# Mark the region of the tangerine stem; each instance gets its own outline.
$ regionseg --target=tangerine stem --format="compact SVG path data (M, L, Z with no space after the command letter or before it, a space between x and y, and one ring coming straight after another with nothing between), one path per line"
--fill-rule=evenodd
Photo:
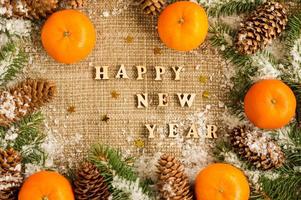
M48 197L47 196L43 196L42 199L43 200L48 200Z
M272 99L271 102L272 104L276 104L278 102L274 99Z
M68 31L64 31L63 36L66 37L72 36L70 35L72 34Z
M184 22L184 20L182 16L178 21L179 24L183 24Z

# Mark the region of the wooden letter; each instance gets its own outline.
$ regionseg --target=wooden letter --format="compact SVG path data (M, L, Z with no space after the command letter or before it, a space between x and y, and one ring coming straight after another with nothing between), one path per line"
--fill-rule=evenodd
M158 81L162 80L161 75L163 75L166 71L165 67L157 66L155 68L156 72L156 76L155 80Z
M172 138L176 138L178 134L177 130L178 126L178 124L168 124L169 126L169 136L167 137Z
M186 137L187 138L193 138L198 139L199 137L198 131L195 124L193 124L190 128Z
M109 79L108 74L108 67L110 66L96 66L95 69L95 80L107 80Z
M137 108L145 108L143 107L147 108L148 106L148 94L146 93L142 94L137 94L138 105Z
M154 133L156 126L157 125L153 125L147 124L145 125L149 132L149 134L148 138L151 139L156 138L154 137Z
M173 70L175 74L175 79L173 80L180 80L180 72L182 71L183 67L172 67Z
M123 79L128 79L129 78L126 71L125 66L122 64L119 69L117 73L116 78L120 79L125 78Z
M159 104L158 107L163 107L168 106L167 98L168 100L168 94L164 93L158 93L159 100Z
M207 125L207 133L206 138L210 138L212 139L215 138L213 139L217 138L217 134L216 133L218 129L216 125Z
M183 93L177 93L177 95L179 99L181 106L181 107L185 107L186 103L188 107L191 107L194 101L196 94L192 93L192 94L185 93L181 94Z
M147 72L147 70L145 66L136 66L138 74L137 80L143 80L143 76L141 76Z

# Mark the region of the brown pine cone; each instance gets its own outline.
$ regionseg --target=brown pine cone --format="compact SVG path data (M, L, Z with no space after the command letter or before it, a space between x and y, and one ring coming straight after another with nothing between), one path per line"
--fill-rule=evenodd
M6 11L5 16L8 17L22 17L30 19L38 19L47 17L50 14L57 10L58 4L58 0L2 0L4 1L0 1L0 6L5 7Z
M54 83L44 80L35 80L29 79L22 82L18 85L9 91L4 91L0 92L0 126L8 126L12 123L18 121L25 116L33 112L51 100L55 96L56 92L56 87Z
M0 149L0 200L16 200L17 198L18 191L22 183L23 179L21 167L21 158L20 154L13 149L11 148L10 148L6 150Z
M236 46L239 53L248 55L256 53L258 50L262 50L276 38L285 30L288 20L286 9L282 4L278 2L268 1L262 5L257 8L245 21L241 23L241 26L236 39Z
M281 167L285 161L285 155L279 146L270 138L259 131L253 130L247 127L238 127L233 129L230 136L232 144L238 154L247 160L251 163L257 168L264 170L267 170Z
M144 12L149 15L154 15L154 16L159 14L163 8L166 2L164 1L166 0L143 0L139 2L141 3L140 4L143 11Z
M71 8L75 9L84 7L87 3L87 0L62 0L60 3L60 7L63 8Z
M77 170L76 177L74 181L74 192L77 200L108 200L110 195L107 184L106 184L97 167L93 164L89 162L86 162L82 164L81 168Z
M193 195L190 189L190 186L188 178L186 174L185 173L185 169L182 163L175 158L175 157L170 155L164 154L164 156L163 154L158 162L158 167L157 165L158 170L157 175L158 173L158 181L157 185L161 198L168 200L191 200L193 199Z

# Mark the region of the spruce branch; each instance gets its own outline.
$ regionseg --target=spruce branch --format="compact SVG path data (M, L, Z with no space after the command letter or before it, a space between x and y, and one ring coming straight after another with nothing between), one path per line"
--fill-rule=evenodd
M22 50L21 51L11 39L7 44L2 47L0 51L0 71L2 72L0 75L0 86L3 86L7 84L7 82L14 79L18 73L20 73L27 62L27 56Z
M243 101L246 93L253 83L254 81L252 77L256 76L260 77L265 76L280 76L279 63L270 52L266 51L261 51L254 55L250 56L246 55L242 55L237 52L234 43L234 39L236 35L236 31L226 24L219 22L210 27L209 32L211 33L210 38L211 43L214 47L218 48L220 53L224 58L227 61L233 65L235 70L235 76L231 77L231 82L233 86L228 93L229 98L229 102L228 107L231 109L232 113L238 116L242 119L244 118Z
M284 34L283 38L286 44L289 48L289 49L293 46L297 39L298 40L300 38L301 34L301 13L299 12L294 14L293 14L288 18L288 22L286 30L284 33Z
M219 22L218 22L209 27L209 31L210 35L209 39L212 45L217 48L219 49L219 51L223 57L234 65L238 67L247 67L247 65L250 65L251 61L250 57L245 55L241 55L238 53L233 45L234 43L234 38L236 34L236 31L226 24Z
M280 175L276 178L271 179L263 175L260 179L260 181L262 189L271 199L276 200L286 200L290 199L291 200L300 199L301 195L300 193L301 183L301 172L290 168L287 168L286 170L279 174Z
M282 78L285 83L292 89L296 97L297 103L296 115L296 119L298 124L298 128L300 128L301 126L301 84L297 82L289 80L288 80L287 76L285 76ZM301 138L299 138L299 145L301 145ZM295 131L291 131L292 134L296 132ZM301 137L301 132L300 135L299 133L300 137ZM295 127L294 129L296 129Z
M290 130L288 134L288 135L291 140L292 141L293 141L295 147L301 149L301 131L300 126L299 128L296 124L292 124L294 125L291 125ZM300 153L300 157L301 159L301 155ZM301 162L300 165L301 167Z
M123 158L120 151L104 146L100 144L97 144L92 146L89 156L89 161L95 164L99 169L102 175L109 186L110 187L110 191L113 195L114 199L119 200L123 199L128 200L132 199L132 195L131 192L136 191L140 192L144 199L151 199L151 191L148 185L144 182L140 181L138 176L136 172L132 168L129 164L128 160Z
M41 112L38 112L24 118L19 122L14 124L9 128L0 128L0 138L1 142L0 143L2 148L11 147L20 152L22 156L22 160L23 164L30 163L43 164L47 156L43 149L42 149L41 145L44 141L46 136L42 131L42 126L44 118ZM8 140L7 138L11 134L15 134L18 136L13 140Z
M238 53L233 45L234 41L233 40L237 32L227 25L219 22L211 26L209 30L210 34L210 38L211 44L215 47L219 49L219 51L226 61L230 62L235 67L236 75L230 79L233 84L233 86L228 93L228 95L230 98L228 107L231 109L232 113L237 115L241 118L243 118L243 99L247 91L252 83L251 76L254 75L257 70L252 64L252 60L250 56L242 55Z
M266 1L262 0L242 0L244 1L238 0L231 0L229 1L222 1L214 4L209 7L207 11L209 16L217 17L224 16L238 15L244 13L250 12L256 9L256 7L264 3Z

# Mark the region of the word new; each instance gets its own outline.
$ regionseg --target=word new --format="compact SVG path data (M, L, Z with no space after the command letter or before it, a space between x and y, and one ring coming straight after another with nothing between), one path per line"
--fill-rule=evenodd
M189 107L191 107L193 103L196 96L196 94L194 93L177 93L177 94L181 107L185 107L186 105ZM148 108L149 104L148 98L148 94L146 93L142 94L136 94L138 105L137 103L137 108ZM164 107L168 106L168 94L166 93L157 93L159 102L158 107Z
M186 138L191 138L196 139L200 138L200 134L202 133L199 133L196 125L194 124L192 124L189 129L185 137ZM218 129L216 125L207 125L206 128L207 132L206 134L206 138L217 138L217 133L216 133ZM178 132L179 125L177 124L168 124L169 131L168 136L170 138L174 138L178 137L179 133ZM151 124L147 124L145 125L149 133L148 136L149 139L151 139L155 138L155 131L157 127L157 125Z
M110 78L108 73L109 71L109 66L96 66L95 69L95 80L109 80L109 78ZM162 76L166 73L166 68L161 66L156 66L154 67L156 75L155 77L155 81L160 81L162 80ZM129 79L129 77L127 73L127 71L124 65L122 64L119 69L116 75L115 76L116 79ZM147 72L147 68L144 66L136 66L137 74L138 74L136 79L139 80L143 80L144 78L144 76ZM179 81L180 79L180 74L184 67L171 67L172 70L174 74L174 80Z

